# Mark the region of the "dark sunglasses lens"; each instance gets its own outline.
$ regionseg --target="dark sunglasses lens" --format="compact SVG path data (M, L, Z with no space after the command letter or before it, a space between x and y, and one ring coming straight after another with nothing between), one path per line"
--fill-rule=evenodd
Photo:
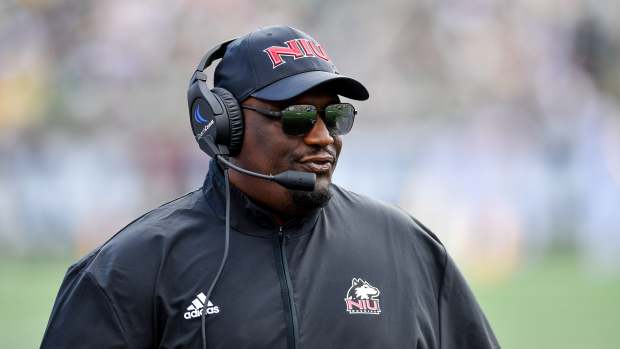
M354 122L355 113L355 109L352 104L346 103L338 103L329 105L325 109L325 118L326 124L330 131L338 135L342 135L346 134L350 131L352 127Z
M293 105L282 110L282 125L284 132L290 135L301 135L306 133L312 129L317 119L317 111L315 106L311 105Z

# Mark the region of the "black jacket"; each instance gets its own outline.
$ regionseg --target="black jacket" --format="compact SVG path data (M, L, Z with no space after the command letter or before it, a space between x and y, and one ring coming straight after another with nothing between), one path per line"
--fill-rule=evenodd
M50 348L201 348L201 311L207 310L207 348L428 348L481 349L498 347L493 332L463 278L437 238L419 223L402 211L332 185L333 197L327 206L303 218L278 226L267 212L254 204L238 190L231 186L231 237L228 262L209 302L203 298L216 272L223 253L225 200L222 171L212 164L203 188L153 210L131 223L103 245L70 267L60 288L41 347Z

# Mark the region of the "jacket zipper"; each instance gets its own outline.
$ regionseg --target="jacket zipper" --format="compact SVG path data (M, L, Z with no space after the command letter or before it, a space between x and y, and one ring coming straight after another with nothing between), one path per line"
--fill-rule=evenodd
M288 328L288 341L290 349L295 349L297 340L297 317L293 294L292 283L288 268L288 264L286 256L286 247L287 237L284 233L281 225L278 234L278 241L279 253L277 253L279 261L280 281L283 298L287 300L285 305L287 312Z

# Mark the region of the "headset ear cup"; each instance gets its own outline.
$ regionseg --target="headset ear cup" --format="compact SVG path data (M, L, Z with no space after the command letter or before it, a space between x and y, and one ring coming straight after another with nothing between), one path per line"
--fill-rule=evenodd
M226 108L230 126L230 134L228 148L231 156L236 156L241 149L243 141L244 125L243 119L239 105L235 97L226 89L216 87L211 90L212 92L220 97Z

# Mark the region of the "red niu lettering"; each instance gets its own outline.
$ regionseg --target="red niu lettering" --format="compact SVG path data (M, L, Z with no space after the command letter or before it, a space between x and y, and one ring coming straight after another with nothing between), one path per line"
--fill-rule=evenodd
M307 39L295 39L284 42L287 46L284 47L280 46L272 46L264 50L267 54L273 64L274 69L279 66L286 63L282 57L285 56L291 56L295 59L306 57L317 57L326 61L329 61L327 54L323 48L319 44Z
M358 300L358 301L351 299L345 299L347 306L347 311L352 312L379 312L380 310L379 305L379 301L370 299L368 300Z

